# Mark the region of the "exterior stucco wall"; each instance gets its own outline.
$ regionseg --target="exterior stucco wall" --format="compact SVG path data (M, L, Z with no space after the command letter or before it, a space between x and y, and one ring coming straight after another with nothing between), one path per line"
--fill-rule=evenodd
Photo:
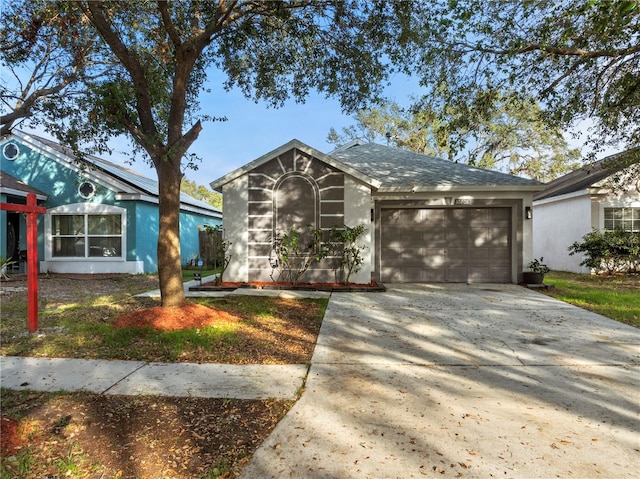
M275 238L288 234L291 227L304 237L308 225L314 229L329 230L334 226L341 227L345 222L344 211L345 186L343 173L303 151L294 148L283 153L248 172L248 234L247 253L248 281L290 281L282 269L273 269L270 265ZM327 258L318 262L314 262L300 278L301 282L327 282L335 280L334 258Z
M223 203L224 207L223 226L225 234L228 239L231 243L229 250L230 260L228 267L223 276L223 281L244 282L248 281L248 243L249 226L248 221L248 199L249 195L248 182L248 176L244 175L225 185L223 192Z
M349 176L345 176L344 205L344 225L351 227L355 227L361 224L366 225L366 230L358 243L366 248L363 252L364 259L364 263L359 271L351 276L350 281L354 283L368 283L372 280L373 260L375 249L373 242L373 234L374 224L371 220L371 211L373 204L371 197L371 188L367 185Z
M545 262L552 270L565 271L577 273L589 273L589 269L579 265L584 258L583 254L569 255L568 248L576 241L580 241L584 235L592 230L594 213L590 196L587 192L583 190L580 194L568 195L554 199L536 201L533 218L534 232L534 257L538 258L543 257Z
M372 260L371 256L372 226L370 215L372 204L370 187L299 149L287 151L223 185L225 234L232 243L230 250L230 263L223 279L227 281L262 281L285 280L270 264L275 237L287 232L288 227L293 227L300 233L304 233L307 224L327 232L333 227L365 225L368 229L360 242L366 246L365 262L360 271L351 276L350 282L367 283L371 281ZM313 264L301 278L300 282L332 282L336 280L336 258L330 257Z

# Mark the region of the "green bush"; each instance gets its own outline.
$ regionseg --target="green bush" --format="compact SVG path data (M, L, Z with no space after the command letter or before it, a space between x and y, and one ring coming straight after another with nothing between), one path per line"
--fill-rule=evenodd
M569 248L569 254L585 253L585 258L580 264L596 271L611 274L617 272L637 272L640 265L640 233L618 230L601 232L597 230L592 231L583 236L582 242L574 242Z
M339 258L338 267L340 271L340 276L343 283L349 284L351 275L358 272L364 263L365 258L363 254L367 246L357 244L359 239L366 231L365 225L361 224L354 227L350 227L346 225L342 228L335 227L331 229L330 236L330 248L333 254Z
M313 226L308 224L306 233L302 233L298 231L293 227L284 233L280 233L273 240L273 248L269 260L272 269L271 278L275 281L274 274L277 270L279 280L292 283L294 285L298 283L301 277L309 268L313 263L319 261L327 256L329 252L322 245L322 230L311 227Z
M273 247L269 259L272 270L271 277L275 282L276 279L296 284L313 263L318 262L328 257L332 257L337 279L345 284L349 283L351 275L359 271L364 263L364 253L366 246L358 244L358 240L366 231L365 225L360 225L353 227L345 226L341 228L335 227L328 231L315 228L311 225L307 225L306 232L298 232L293 226L288 231L279 233L273 240ZM277 272L277 278L273 276Z

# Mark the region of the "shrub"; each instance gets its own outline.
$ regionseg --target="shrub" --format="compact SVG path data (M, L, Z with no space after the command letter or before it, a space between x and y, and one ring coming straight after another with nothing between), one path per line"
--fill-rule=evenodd
M366 246L362 246L357 244L358 239L365 233L366 229L365 225L361 224L354 227L345 226L342 228L333 227L331 231L330 236L331 253L339 258L338 266L342 280L345 284L349 283L351 275L359 271L364 262L363 252L366 250Z
M322 238L322 231L307 224L307 229L306 233L301 233L292 227L286 232L278 234L273 240L273 248L269 259L272 270L271 277L275 282L274 273L278 270L278 279L291 283L295 285L314 262L325 258L328 254L328 250L323 247Z
M585 258L580 264L596 271L611 274L615 272L637 272L640 265L640 233L618 230L601 232L597 230L592 231L583 236L582 242L574 242L569 248L569 254L585 253Z

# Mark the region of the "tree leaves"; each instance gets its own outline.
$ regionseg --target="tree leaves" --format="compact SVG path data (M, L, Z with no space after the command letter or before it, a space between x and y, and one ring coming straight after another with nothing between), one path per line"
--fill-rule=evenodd
M449 2L450 11L446 11L444 2L421 4L416 9L416 42L428 46L428 53L414 60L425 86L431 87L427 102L439 101L458 109L465 105L469 107L479 94L509 88L522 96L529 95L540 101L547 119L560 128L568 128L581 119L589 118L595 121L595 128L590 138L595 149L602 148L605 143L632 146L640 142L640 115L638 91L640 84L640 8L635 1L607 2L596 1L526 2L491 2L470 0L465 2ZM449 87L444 91L437 88L439 83L446 83Z

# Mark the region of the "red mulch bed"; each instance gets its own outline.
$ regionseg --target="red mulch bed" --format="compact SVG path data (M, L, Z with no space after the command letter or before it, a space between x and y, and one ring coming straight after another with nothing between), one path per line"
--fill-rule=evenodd
M23 446L24 441L19 432L19 422L8 417L2 416L0 419L0 453L4 457L12 455Z
M193 304L187 304L181 307L170 308L156 307L138 310L118 317L114 323L114 327L147 327L155 329L167 331L185 329L195 329L208 327L221 322L226 323L242 321L241 317L216 309L195 303Z

